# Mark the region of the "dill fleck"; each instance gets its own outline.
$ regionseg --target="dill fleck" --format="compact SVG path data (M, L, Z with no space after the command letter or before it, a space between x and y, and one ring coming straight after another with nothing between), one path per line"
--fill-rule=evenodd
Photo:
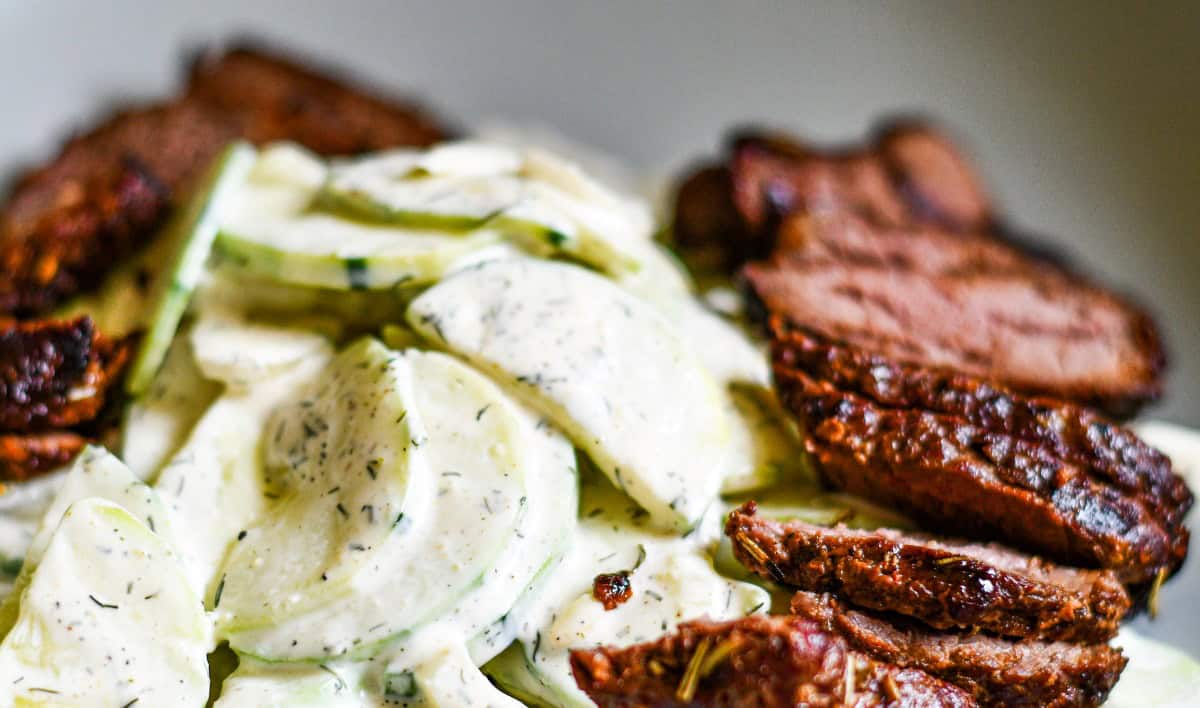
M219 605L225 585L226 576L223 574L214 593L214 597L213 608L216 609Z
M103 602L98 599L93 595L89 594L88 596L91 601L96 605L101 608L106 609L111 609L115 610L120 608L115 604L108 604Z
M343 517L343 518L349 519L349 514L341 502L336 504L336 509Z

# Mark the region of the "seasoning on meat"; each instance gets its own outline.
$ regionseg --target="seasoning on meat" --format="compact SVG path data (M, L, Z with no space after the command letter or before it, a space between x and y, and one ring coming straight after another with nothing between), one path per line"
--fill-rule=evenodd
M1088 707L1101 705L1117 681L1127 661L1120 651L1102 643L1088 645L1030 640L1015 642L977 633L968 634L940 632L903 619L849 608L829 595L800 592L793 597L790 609L797 615L819 623L823 629L847 641L851 647L880 661L925 671L967 691L983 706L1025 706Z
M90 318L84 317L71 321L36 321L0 327L0 432L37 432L57 428L68 428L94 419L105 405L109 391L128 361L128 345L124 342L113 342L97 332Z
M633 591L628 570L614 573L599 574L594 578L592 594L594 599L601 603L606 610L612 610L632 598Z
M950 370L901 364L886 357L825 338L799 327L789 327L781 317L771 321L777 372L784 382L795 369L889 408L919 409L941 414L960 416L969 423L1044 447L1055 456L1144 501L1170 529L1179 530L1194 498L1181 477L1173 472L1170 459L1138 438L1133 432L1088 409L1052 399L1025 396L995 384Z
M109 269L147 241L225 144L241 136L258 143L291 139L324 154L344 154L404 145L428 145L443 136L431 118L410 105L382 100L312 72L287 60L248 49L234 49L221 56L202 59L192 68L190 85L185 96L164 104L125 111L69 141L54 161L22 178L0 211L0 262L7 277L0 282L0 311L25 317L46 312L70 296L97 284Z
M42 433L10 433L0 432L0 482L19 482L53 470L70 462L89 442L87 437L71 431L59 431Z
M734 553L743 565L766 579L811 592L832 592L862 607L906 615L938 629L978 629L1006 636L1081 641L1104 641L1115 635L1120 621L1130 606L1130 599L1113 573L1065 568L996 545L940 540L921 534L905 534L891 530L860 531L839 526L828 528L798 521L782 523L757 515L755 502L749 502L729 515L725 531L733 542Z
M809 706L900 707L977 705L967 693L924 672L883 663L848 648L844 640L820 628L817 622L796 617L754 615L735 621L719 623L702 620L681 624L674 633L655 641L626 648L602 648L572 651L571 664L578 685L600 706L753 706L772 707Z

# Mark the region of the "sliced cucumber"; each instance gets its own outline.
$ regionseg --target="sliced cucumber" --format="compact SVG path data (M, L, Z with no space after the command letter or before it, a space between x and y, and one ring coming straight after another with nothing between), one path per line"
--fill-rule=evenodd
M20 601L19 617L0 645L0 681L11 705L97 706L164 705L204 705L209 691L206 656L211 643L211 630L199 599L188 583L170 546L124 508L103 499L89 498L71 504L54 531Z
M195 309L200 312L216 309L237 311L251 318L306 327L336 340L343 341L377 330L381 322L401 322L407 303L404 289L391 290L361 291L306 287L281 283L264 277L252 275L228 264L213 267L209 281L197 291Z
M201 188L186 206L179 211L162 237L169 245L166 258L150 290L148 327L126 380L126 390L133 396L140 395L148 388L161 364L187 307L192 292L199 280L216 236L222 209L231 195L238 191L255 162L256 151L247 144L238 142L229 146L215 162Z
M339 354L314 382L273 413L264 428L267 487L281 500L260 525L252 527L233 547L222 569L221 593L213 592L212 601L226 630L234 632L250 630L305 613L350 592L356 573L374 562L405 507L406 495L424 483L421 474L414 474L410 449L424 434L412 410L409 366L374 340L364 339ZM260 578L272 578L272 590L264 592ZM231 640L232 648L244 650L241 643Z
M481 667L482 671L506 693L520 701L525 705L537 708L554 708L573 705L588 706L576 700L572 703L564 703L558 695L555 686L545 681L535 672L535 668L529 660L521 642L514 642L498 655Z
M364 666L352 664L320 665L302 664L273 664L257 661L249 657L240 657L238 667L221 685L220 697L212 708L375 708L381 704L379 697L364 689Z
M406 316L411 326L435 345L445 347L474 361L553 419L602 469L664 528L688 530L714 499L720 480L723 449L729 437L729 423L717 387L671 326L654 308L605 279L576 266L526 259L489 262L447 278L413 301Z
M218 571L231 545L237 543L237 537L264 514L275 492L266 486L260 455L264 426L274 408L295 395L295 391L310 383L324 368L331 355L327 347L276 376L265 378L244 392L223 394L208 408L190 431L186 440L163 467L153 486L169 507L177 527L189 530L176 541L189 579L203 597L211 597L220 582Z
M556 706L588 706L592 703L576 686L569 666L569 651L574 648L607 645L623 646L652 640L685 620L707 617L715 620L732 619L769 608L769 595L754 585L731 580L716 573L699 539L655 533L625 497L603 479L584 477L581 493L581 514L575 543L553 583L518 630L525 661L518 662L510 655L498 662L500 673L493 676L505 687L513 686L519 694L535 696L539 702ZM592 595L592 579L599 573L628 572L633 593L629 600L608 611ZM484 670L492 674L493 664L487 664Z
M120 456L138 479L148 480L154 478L162 467L183 444L192 428L220 393L220 386L205 378L196 365L188 329L184 328L172 342L162 366L147 390L127 407L122 428Z
M407 707L448 708L520 708L522 704L497 689L476 666L462 645L453 643L438 651L410 671L385 677L387 689L385 696L391 704Z
M323 535L295 545L288 538L263 545L260 554L231 554L228 572L242 574L241 565L274 552L289 566L273 592L265 594L252 577L237 586L249 596L235 600L224 623L232 646L242 652L274 660L322 660L335 656L362 658L374 655L390 639L444 613L486 577L514 536L527 502L526 470L537 464L536 452L525 438L520 413L494 384L473 370L443 354L411 351L402 356L388 352L391 367L409 366L412 393L402 421L410 430L404 434L399 412L374 411L386 433L363 432L352 438L357 450L372 451L370 460L387 457L387 446L400 431L413 485L429 488L417 499L411 489L403 502L403 517L372 500L344 503L349 519L333 505L357 484L355 479L363 465L350 464L331 444L328 459L336 462L337 490L323 480L311 485L322 496L307 505L314 513L296 517L302 524L272 523L296 536L319 532ZM368 521L363 533L349 539L343 530L356 516ZM268 558L245 575L256 576L269 571L276 561ZM378 525L384 532L382 539L368 538ZM291 512L281 507L275 518L287 519ZM349 548L355 558L340 558L342 548ZM367 417L376 407L358 405ZM310 576L327 578L304 586ZM340 429L329 415L330 432ZM380 464L377 475L382 481L386 467ZM334 524L321 519L320 515L332 515Z
M1122 629L1113 643L1121 648L1129 662L1105 704L1109 708L1137 708L1143 706L1182 708L1195 705L1200 692L1200 662L1179 649L1144 637L1126 627Z
M253 320L239 313L212 309L200 314L190 332L190 338L198 367L206 378L224 383L230 391L245 391L255 383L271 377L320 352L328 350L329 342L324 336L306 328Z
M518 201L524 190L524 183L514 175L521 165L521 156L516 152L503 146L466 142L440 145L427 151L399 150L335 166L317 199L318 205L335 212L373 221L407 227L460 230L475 228Z
M294 143L282 142L263 147L250 175L250 179L258 183L297 187L311 195L316 193L324 183L328 175L328 169L324 161L318 156L305 148Z
M72 465L53 499L47 507L25 553L24 561L14 583L13 591L0 606L0 636L4 635L16 622L20 595L28 585L67 509L78 500L92 497L105 499L120 505L169 542L173 540L170 516L156 494L136 477L123 463L103 448L89 445L81 452Z
M743 493L772 486L786 481L815 483L798 431L776 401L773 392L752 386L734 384L729 387L728 394L732 435L725 463L726 469L721 488L722 495Z
M388 651L395 657L388 667L393 672L411 668L415 662L422 661L424 647L444 645L446 637L473 638L468 647L475 665L485 662L511 642L514 629L523 617L523 610L557 565L570 542L577 517L578 481L574 448L553 426L523 414L514 405L508 413L518 413L522 420L523 434L533 451L531 463L526 469L527 485L525 509L511 540L481 581L452 607ZM494 414L490 407L479 409L475 414L481 417Z

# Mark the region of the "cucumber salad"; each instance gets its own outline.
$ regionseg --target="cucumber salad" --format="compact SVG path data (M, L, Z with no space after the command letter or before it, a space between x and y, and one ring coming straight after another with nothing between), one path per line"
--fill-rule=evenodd
M193 198L142 258L155 274L145 295L130 295L135 277L119 270L86 307L96 318L143 331L118 440L86 449L70 467L0 494L0 678L14 706L452 706L591 706L571 675L567 653L573 648L643 643L695 618L731 619L779 608L780 594L740 569L719 534L725 512L752 494L765 514L829 523L905 526L905 520L820 489L805 462L800 437L773 399L765 354L737 320L716 310L654 233L658 227L650 205L598 181L567 159L538 148L472 140L327 162L291 144L229 146ZM1126 631L1131 673L1165 692L1200 685L1196 663ZM592 589L598 575L618 575L630 591L622 603L601 602Z

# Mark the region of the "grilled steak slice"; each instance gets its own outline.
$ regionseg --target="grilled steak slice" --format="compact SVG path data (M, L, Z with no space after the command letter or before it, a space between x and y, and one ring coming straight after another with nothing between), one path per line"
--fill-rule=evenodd
M1157 329L1149 316L1123 300L1043 262L1030 260L1000 243L921 228L886 229L847 214L809 216L790 220L781 236L790 246L770 261L748 264L743 274L766 309L832 339L845 341L902 363L946 369L1000 383L1017 391L1094 405L1119 416L1160 395L1165 356Z
M791 603L793 613L819 623L824 630L845 639L851 647L880 661L925 671L967 691L983 706L1030 706L1081 707L1101 705L1116 682L1127 661L1120 651L1105 644L1080 645L1063 642L1011 641L979 634L960 634L939 632L896 618L851 609L828 595L798 592Z
M856 149L825 151L806 146L782 136L759 133L742 134L731 141L728 157L721 164L706 166L682 182L677 194L674 227L677 240L686 250L706 249L721 253L730 269L745 261L766 257L774 248L774 225L791 214L815 211L850 211L887 225L934 224L955 231L989 230L993 221L990 205L968 163L943 136L927 125L905 121L884 127L870 147Z
M255 142L292 139L324 154L339 154L404 145L425 145L443 135L428 117L411 106L380 100L282 59L239 48L223 56L202 60L194 66L187 96L168 103L119 113L98 127L69 141L54 162L24 177L0 211L0 263L7 277L0 281L0 311L25 317L45 312L73 294L95 285L110 268L147 240L225 144L241 136Z
M770 324L776 368L782 381L788 381L792 370L801 370L816 380L822 380L887 408L917 409L958 416L973 425L1041 446L1056 456L1145 503L1169 529L1179 530L1194 498L1181 477L1173 472L1170 459L1138 438L1134 433L1085 408L1052 399L1025 396L998 385L953 371L903 364L855 346L826 338L800 328L788 326L782 318L774 318Z
M91 132L72 139L53 162L23 178L0 212L0 260L8 277L0 281L0 310L21 316L45 312L73 294L96 285L109 269L147 241L170 211L172 191L190 183L224 144L236 136L235 126L203 105L184 104L123 112Z
M577 684L600 706L726 706L786 707L796 706L923 706L971 706L977 704L960 689L915 669L901 669L847 648L845 641L819 627L818 623L796 617L754 616L722 623L701 620L681 624L676 633L653 642L620 649L606 647L572 651L571 662Z
M83 317L72 321L41 321L11 324L0 330L0 430L11 432L36 432L54 428L66 428L93 420L105 405L109 390L122 371L128 359L128 346L123 342L113 342L97 332L90 318Z
M1131 602L1114 573L1060 567L1000 546L936 540L921 534L904 534L893 530L859 531L840 526L828 528L797 521L783 523L757 516L754 501L729 514L725 529L740 563L765 578L806 591L835 593L861 607L902 614L939 629L978 629L1010 637L1102 642L1112 637Z
M85 436L71 431L54 431L42 433L0 433L0 482L19 482L49 472L70 462L84 447L89 442Z
M415 104L379 97L332 78L339 72L316 72L280 55L242 46L218 55L202 56L191 68L187 99L201 102L237 120L241 135L255 144L290 139L319 153L329 155L352 154L400 146L418 146L431 144L446 137L442 127Z
M785 405L801 420L807 432L806 445L827 484L893 506L939 530L976 538L997 539L1070 565L1114 569L1123 582L1137 586L1178 569L1187 551L1187 530L1168 528L1146 503L1054 456L1044 448L1015 437L969 424L960 417L909 409L889 409L793 370L775 378Z

